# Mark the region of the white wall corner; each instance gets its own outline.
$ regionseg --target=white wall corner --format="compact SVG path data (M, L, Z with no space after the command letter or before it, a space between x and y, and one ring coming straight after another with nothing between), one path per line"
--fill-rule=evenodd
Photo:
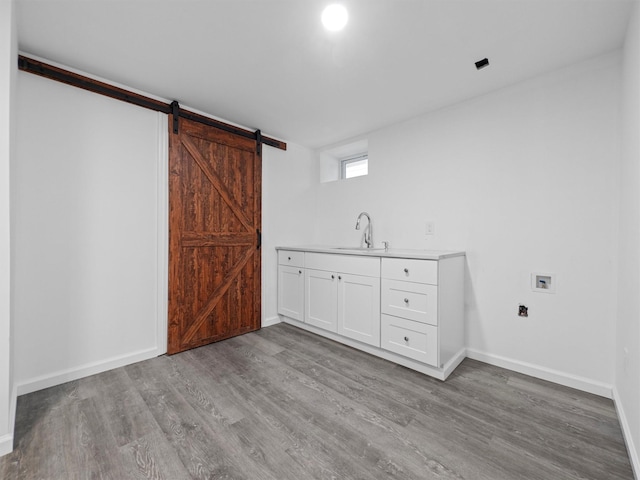
M634 442L631 429L618 391L615 385L612 390L614 404L621 427L625 443L634 475L636 479L640 478L640 459L638 455L638 450Z
M156 323L158 356L167 352L168 334L168 234L169 227L168 182L168 164L169 160L168 143L168 116L159 111L157 115L158 123L158 156L157 201L157 301Z
M561 385L597 395L611 399L612 397L612 385L607 384L590 379L555 370L529 363L491 354L467 348L467 357L476 360L492 365L508 369L520 373Z
M11 208L10 167L15 146L14 137L13 117L15 113L15 90L17 66L17 50L15 14L15 1L0 2L0 102L4 107L0 113L0 455L4 455L12 451L14 422L15 402L13 367L13 330L11 284L12 275L11 240Z
M275 315L277 316L273 316L263 319L261 327L264 328L271 326L276 325L282 322L282 321L279 316Z
M640 478L640 365L640 326L638 320L640 316L640 304L638 296L640 289L640 194L640 138L637 133L640 126L640 3L635 1L630 15L623 50L622 75L621 130L622 138L619 190L619 225L618 256L616 348L615 384L613 390L613 396L629 457L636 478Z

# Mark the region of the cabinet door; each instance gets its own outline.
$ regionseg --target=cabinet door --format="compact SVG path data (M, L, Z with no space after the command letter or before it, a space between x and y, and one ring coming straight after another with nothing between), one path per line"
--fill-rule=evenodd
M338 333L347 337L375 346L380 347L380 279L378 278L346 274L338 274Z
M278 267L278 313L296 320L304 321L304 272L302 268L282 265Z
M337 276L334 272L306 269L305 272L305 289L306 293L305 312L304 322L333 332L337 332Z

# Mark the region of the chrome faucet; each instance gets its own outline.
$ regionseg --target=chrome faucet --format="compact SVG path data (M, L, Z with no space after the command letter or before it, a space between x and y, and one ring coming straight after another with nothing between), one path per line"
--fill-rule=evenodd
M366 216L368 223L364 233L364 241L367 248L373 248L374 246L372 226L372 222L371 218L369 214L365 212L361 212L358 217L355 228L356 230L360 230L360 223L362 216Z

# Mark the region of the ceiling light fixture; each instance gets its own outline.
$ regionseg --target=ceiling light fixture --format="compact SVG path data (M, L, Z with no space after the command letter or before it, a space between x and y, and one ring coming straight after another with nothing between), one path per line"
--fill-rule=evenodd
M339 4L331 4L324 9L321 19L325 28L330 31L338 31L343 29L347 23L348 19L348 13L345 7Z

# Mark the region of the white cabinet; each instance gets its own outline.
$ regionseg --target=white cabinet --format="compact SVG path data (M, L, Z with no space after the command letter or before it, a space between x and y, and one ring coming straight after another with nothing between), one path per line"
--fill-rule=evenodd
M382 312L391 315L393 315L428 324L437 325L438 316L437 313L437 286L400 281L382 278Z
M371 251L364 254L334 253L314 247L306 251L278 249L278 311L286 321L299 327L435 377L444 380L465 357L464 334L464 252L445 252L417 257L415 253L407 251L408 258L403 257L401 252L375 254Z
M417 360L430 365L437 365L438 361L438 331L437 327L426 324L388 315L382 315L381 324L382 348L389 351Z
M338 304L337 287L338 289L337 274L334 272L321 270L307 269L305 275L305 286L306 308L304 316L304 321L309 324L333 332L337 332L337 322Z
M309 254L305 258L306 269L305 280L305 296L306 300L305 323L375 346L380 346L380 262L379 258L352 257L341 255Z
M338 333L342 335L370 345L380 346L380 279L378 278L347 274L340 274L338 280Z
M278 252L278 313L285 316L302 322L304 318L304 252L286 251L282 250Z
M441 368L464 348L463 305L463 271L462 256L438 260L424 260L389 258L382 258L382 287L381 348L436 367Z
M438 285L438 269L439 261L435 260L425 260L398 258L384 258L382 264L382 276L383 278L416 283Z
M280 265L278 268L278 313L297 320L302 321L304 317L304 272L302 268L298 267L293 267Z

